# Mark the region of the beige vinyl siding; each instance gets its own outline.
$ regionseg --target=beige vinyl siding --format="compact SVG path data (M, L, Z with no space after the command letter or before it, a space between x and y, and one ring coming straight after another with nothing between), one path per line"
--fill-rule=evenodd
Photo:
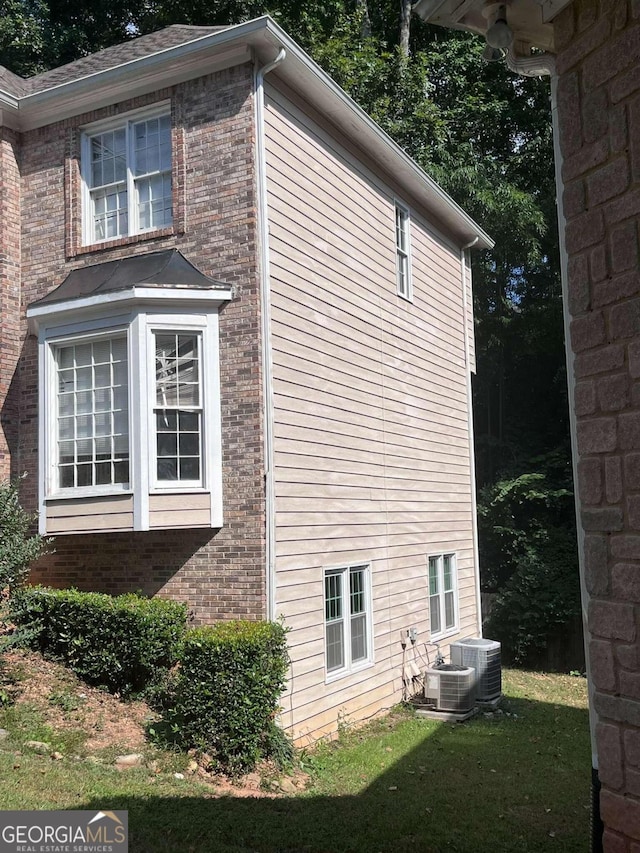
M78 499L48 500L46 504L46 527L48 535L59 534L124 531L133 529L133 497L128 495Z
M149 525L151 529L190 527L211 527L211 496L207 493L172 493L170 494L154 494L149 496Z
M429 639L427 555L455 552L458 564L460 635L477 633L475 598L467 397L464 300L469 289L463 287L459 248L414 209L409 198L338 139L329 125L310 115L293 96L268 85L266 105L266 133L274 425L274 467L276 498L276 615L282 615L289 629L292 681L283 701L285 722L301 743L335 731L339 713L357 721L400 700L402 685L400 632L416 626L420 653ZM324 569L361 562L370 564L374 647L373 665L337 678L326 679L324 641ZM396 295L395 198L410 207L413 304Z

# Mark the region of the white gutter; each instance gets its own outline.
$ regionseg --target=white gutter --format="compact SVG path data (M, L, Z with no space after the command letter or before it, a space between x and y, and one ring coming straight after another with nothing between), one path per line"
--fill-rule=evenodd
M464 345L466 376L467 408L469 447L470 473L471 506L472 510L472 529L475 589L477 618L477 631L479 638L483 635L481 593L479 547L476 486L474 429L470 356L469 351L468 317L466 269L469 250L478 244L478 236L462 247L460 251L463 309ZM469 267L469 276L472 271Z
M286 54L285 48L281 47L276 59L261 68L256 67L255 82L256 171L257 175L257 198L261 288L262 369L263 373L265 482L266 592L267 620L276 619L276 594L275 557L276 538L274 460L274 412L271 334L271 308L268 201L266 173L266 157L264 123L264 77L284 61Z
M574 353L570 343L570 317L568 303L568 258L565 239L566 222L563 205L562 155L560 145L557 99L557 77L554 57L547 53L532 56L518 57L510 49L506 56L506 63L511 70L525 76L551 75L551 100L558 224L561 280L563 299L563 312L569 407L569 418L574 486L577 540L586 667L588 681L589 713L592 754L592 767L598 771L598 758L596 736L598 717L594 702L595 691L591 677L589 650L591 637L589 629L588 612L590 598L585 579L585 563L584 532L581 523L577 465L578 458L575 401Z
M550 76L552 87L552 118L555 122L555 110L557 105L555 100L554 83L556 79L555 58L551 53L545 53L522 56L516 54L511 46L506 53L505 60L507 67L515 73L524 76L531 77ZM556 148L556 127L554 123L554 152ZM561 162L559 147L556 152L560 157ZM557 188L562 187L562 183L558 183ZM559 159L556 158L556 166Z

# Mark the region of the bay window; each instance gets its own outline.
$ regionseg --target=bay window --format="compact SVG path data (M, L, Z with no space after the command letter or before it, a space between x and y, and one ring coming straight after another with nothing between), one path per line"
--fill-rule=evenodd
M200 485L202 472L201 448L202 428L202 411L199 362L201 358L201 348L200 335L181 333L154 332L156 404L154 408L156 463L156 477L158 483L176 480Z
M76 343L58 343L53 348L56 376L56 480L58 489L129 484L129 456L128 374L127 339L124 335L115 337L101 337L88 341L81 338Z
M175 249L73 270L56 290L26 310L30 325L39 337L40 526L43 533L70 533L179 527L219 527L222 523L222 468L218 324L218 307L232 296L230 288L203 275Z

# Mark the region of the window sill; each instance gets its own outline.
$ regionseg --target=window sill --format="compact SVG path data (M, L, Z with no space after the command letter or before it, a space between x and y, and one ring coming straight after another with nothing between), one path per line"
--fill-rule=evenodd
M98 487L87 489L66 489L62 491L50 493L44 499L45 503L52 501L69 500L79 500L109 497L117 497L133 495L133 489L128 486L121 488L117 488L117 486L111 485L103 488Z
M460 629L457 625L452 628L444 632L430 635L430 640L432 643L441 641L449 638L458 634Z
M100 251L107 249L138 244L139 243L148 241L177 235L183 233L174 225L164 228L150 231L146 231L136 234L76 247L69 253L69 257L75 257Z
M349 676L357 674L368 669L373 668L375 662L373 660L369 660L354 666L349 669L342 669L338 671L326 674L325 683L328 685L343 679Z
M211 490L208 488L200 485L182 484L178 483L175 485L165 487L153 486L149 489L149 495L185 494L210 494Z

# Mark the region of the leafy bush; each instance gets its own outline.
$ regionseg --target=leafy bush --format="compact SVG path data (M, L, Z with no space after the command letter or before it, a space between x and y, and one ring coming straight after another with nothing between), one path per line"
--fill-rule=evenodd
M210 754L219 767L232 774L244 772L254 767L257 761L268 754L275 744L273 725L280 697L285 685L288 662L285 630L281 624L270 622L231 621L188 631L182 645L180 664L169 683L160 703L165 722L171 730L173 742L182 749L195 748ZM281 739L276 749L283 750Z
M114 597L105 594L81 592L76 590L56 590L43 587L24 587L15 594L12 604L12 619L23 629L29 645L45 655L64 662L79 676L91 684L102 686L126 696L140 691L163 675L176 661L179 643L184 634L186 625L186 606L177 602L160 599L149 599L133 594Z
M573 498L569 472L555 469L551 464L543 465L546 473L530 473L503 480L482 491L478 506L483 590L498 593L486 626L486 634L502 642L505 659L521 664L538 663L550 637L561 627L572 623L580 612L580 597Z
M18 483L14 482L0 484L0 592L7 589L10 593L25 581L30 563L46 553L51 540L43 539L39 534L30 534L30 529L37 516L26 513L20 504L18 493Z

